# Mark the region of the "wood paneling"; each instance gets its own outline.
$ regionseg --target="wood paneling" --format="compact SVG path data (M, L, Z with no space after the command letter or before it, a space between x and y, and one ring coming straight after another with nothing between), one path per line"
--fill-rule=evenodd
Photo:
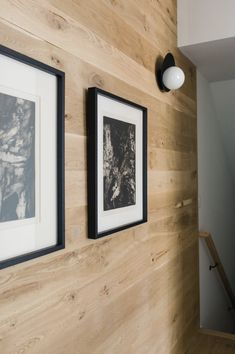
M176 0L170 0L40 0L2 0L0 15L0 43L66 72L66 175L66 249L1 271L0 276L0 354L116 354L183 354L187 347L187 339L196 329L198 321L197 193L197 180L195 68L176 48ZM87 238L85 93L88 86L97 86L147 107L149 133L148 142L149 222L96 241ZM173 52L178 63L186 71L186 83L182 89L174 93L162 94L157 88L155 76L156 58L169 50Z
M188 347L187 354L235 354L235 339L233 335L217 333L213 333L213 331L205 331L205 333L196 333L191 332L191 336L189 341L186 346Z

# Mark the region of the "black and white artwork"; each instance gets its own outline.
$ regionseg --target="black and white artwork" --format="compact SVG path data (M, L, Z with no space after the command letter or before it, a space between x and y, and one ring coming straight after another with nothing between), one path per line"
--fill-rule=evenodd
M65 73L61 71L6 47L0 45L0 269L54 252L65 247L64 222L64 98Z
M135 103L102 90L94 87L88 89L88 125L87 123L88 132L88 237L95 239L101 237L138 225L147 221L147 109Z
M0 92L0 223L19 220L35 217L35 102L25 99Z
M135 175L136 171L135 167L136 163L136 140L135 125L123 121L108 117L103 117L103 161L104 203L104 211L134 205L136 201L136 177Z

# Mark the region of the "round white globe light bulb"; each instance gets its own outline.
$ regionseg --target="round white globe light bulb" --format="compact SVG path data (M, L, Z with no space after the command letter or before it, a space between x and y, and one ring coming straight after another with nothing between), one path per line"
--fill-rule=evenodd
M185 80L185 75L182 69L178 67L174 66L170 67L164 71L162 79L164 86L171 90L175 90L181 87L183 84Z

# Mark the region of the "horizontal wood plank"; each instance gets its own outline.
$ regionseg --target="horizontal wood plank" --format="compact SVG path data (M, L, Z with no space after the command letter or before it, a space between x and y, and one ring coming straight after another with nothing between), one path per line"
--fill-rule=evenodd
M66 248L58 252L2 270L0 274L0 353L7 354L126 354L181 354L192 348L186 340L189 332L193 337L198 314L197 185L196 87L195 68L176 48L176 0L149 0L145 2L138 0L73 0L64 1L60 0L2 0L0 15L0 43L24 54L64 71L66 76L65 109L65 174ZM96 86L144 106L148 108L148 222L96 241L87 238L87 207L86 104L87 87ZM186 74L186 85L177 92L163 94L158 90L155 74L156 59L169 51L174 53L178 65L182 66Z

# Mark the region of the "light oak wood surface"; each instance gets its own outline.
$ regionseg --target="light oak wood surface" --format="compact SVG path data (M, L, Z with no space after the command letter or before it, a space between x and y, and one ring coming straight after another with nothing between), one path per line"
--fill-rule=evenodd
M65 155L66 201L66 249L1 271L0 276L0 354L183 354L189 345L188 341L197 330L199 309L198 301L197 194L196 82L195 67L176 49L176 0L40 0L2 0L0 8L0 43L24 54L65 71L66 77ZM87 239L86 127L85 102L86 89L90 86L96 86L148 107L148 178L149 222L97 241ZM179 65L186 72L186 83L180 91L163 94L158 90L155 77L155 64L159 55L165 55L168 50L173 52Z

